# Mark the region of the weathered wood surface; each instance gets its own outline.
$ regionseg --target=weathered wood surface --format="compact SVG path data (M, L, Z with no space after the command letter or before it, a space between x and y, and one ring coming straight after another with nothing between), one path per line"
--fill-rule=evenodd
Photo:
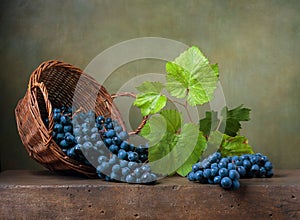
M162 179L154 186L106 182L96 179L87 179L80 177L55 174L45 171L5 171L0 174L0 219L129 219L256 219L300 219L300 170L275 170L275 176L269 179L257 178L241 180L241 188L236 191L227 191L215 185L205 185L190 182L184 178L178 177L171 177Z

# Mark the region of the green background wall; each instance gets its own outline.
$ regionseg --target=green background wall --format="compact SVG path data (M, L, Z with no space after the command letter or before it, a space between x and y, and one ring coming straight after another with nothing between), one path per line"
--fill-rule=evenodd
M299 114L300 104L299 94L300 84L300 1L296 0L267 1L259 0L244 1L236 0L158 1L130 0L126 1L116 0L112 1L106 0L93 1L75 0L35 0L31 1L11 0L0 0L0 63L1 130L0 149L1 169L39 169L43 168L28 156L17 133L14 112L17 101L24 96L30 74L43 61L53 59L62 60L84 69L91 60L104 50L117 43L139 37L162 37L180 41L186 44L199 46L212 62L219 62L220 78L228 106L231 108L243 103L252 110L251 121L243 124L242 134L246 135L254 149L268 155L277 168L300 168L300 118ZM113 74L105 85L110 92L117 91L118 80L130 79L134 73L153 67L155 71L164 71L161 63L154 64L150 63L131 65L120 74Z

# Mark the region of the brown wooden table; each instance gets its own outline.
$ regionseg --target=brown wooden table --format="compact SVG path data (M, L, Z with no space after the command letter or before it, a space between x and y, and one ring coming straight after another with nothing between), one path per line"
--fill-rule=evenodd
M230 219L300 219L300 170L276 170L273 178L241 179L241 188L235 191L225 190L216 185L208 185L193 183L182 177L170 177L162 179L155 185L136 185L124 183L117 183L107 182L96 179L87 179L82 177L52 173L48 171L39 171L16 170L0 172L0 219L103 219Z

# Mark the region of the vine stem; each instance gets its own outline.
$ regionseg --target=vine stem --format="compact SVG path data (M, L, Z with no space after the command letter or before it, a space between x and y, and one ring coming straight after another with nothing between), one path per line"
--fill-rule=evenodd
M187 99L185 99L185 103L184 104L175 100L173 100L169 98L167 99L171 102L172 102L176 103L184 107L184 108L187 113L188 118L191 123L192 123L192 118L188 109L188 106ZM186 96L187 96L189 91L187 89Z

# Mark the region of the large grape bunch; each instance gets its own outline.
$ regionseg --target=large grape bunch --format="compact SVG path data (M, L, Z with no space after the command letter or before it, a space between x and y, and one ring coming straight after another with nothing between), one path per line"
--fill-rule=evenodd
M94 111L84 112L70 108L62 107L53 109L53 116L54 124L52 136L55 141L66 155L87 165L92 165L96 168L99 178L109 181L119 181L133 183L154 183L158 177L151 170L149 165L147 165L148 157L148 149L146 145L140 145L136 147L128 142L128 134L119 124L116 120L112 120L110 117L96 116ZM47 125L49 120L45 118L45 124Z
M272 163L268 159L268 157L260 153L252 154L246 154L239 156L234 156L222 157L219 152L215 152L206 158L192 166L192 170L187 176L188 180L201 183L218 184L225 189L238 189L240 186L239 178L265 177L269 178L273 176L273 167Z

